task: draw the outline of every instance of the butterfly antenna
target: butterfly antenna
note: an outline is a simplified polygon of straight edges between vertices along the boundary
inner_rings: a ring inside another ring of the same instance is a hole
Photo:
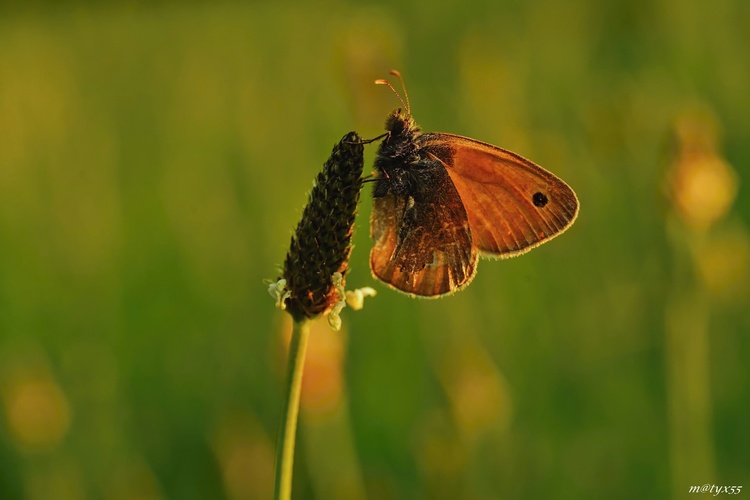
[[[398,78],[401,84],[404,96],[406,103],[405,103],[407,114],[410,114],[410,104],[408,95],[403,78],[399,71],[395,70],[391,70],[390,73]]]
[[[399,99],[406,110],[408,114],[410,114],[408,102],[408,97],[406,102],[399,93],[395,89],[391,84],[391,83],[384,79],[378,79],[373,82],[377,85],[384,85],[388,87]],[[392,69],[391,74],[397,75],[400,79],[400,74],[396,71]],[[402,82],[403,87],[403,79]]]

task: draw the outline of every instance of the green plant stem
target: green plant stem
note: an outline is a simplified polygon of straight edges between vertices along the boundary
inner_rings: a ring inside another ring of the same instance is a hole
[[[309,321],[304,319],[294,322],[288,354],[287,377],[286,391],[287,395],[282,412],[279,430],[276,453],[275,492],[274,499],[279,500],[290,500],[291,494],[295,441],[299,403],[305,356],[310,325]]]

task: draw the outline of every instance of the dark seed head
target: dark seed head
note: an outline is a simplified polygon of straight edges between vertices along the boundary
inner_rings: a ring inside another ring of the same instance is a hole
[[[541,208],[545,206],[548,202],[549,201],[546,195],[540,192],[536,192],[532,197],[533,204],[537,207]]]
[[[334,147],[331,155],[318,175],[301,219],[291,240],[291,245],[284,262],[283,278],[285,278],[290,295],[286,300],[287,309],[295,319],[316,317],[331,309],[340,298],[331,278],[336,271],[346,275],[351,247],[351,240],[358,201],[362,185],[363,157],[364,146],[357,132],[350,132]]]

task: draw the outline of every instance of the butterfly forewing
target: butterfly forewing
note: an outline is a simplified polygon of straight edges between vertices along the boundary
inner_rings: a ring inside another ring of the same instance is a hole
[[[446,175],[447,184],[443,195],[429,201],[422,201],[390,195],[375,199],[371,227],[371,235],[375,242],[370,258],[371,269],[377,278],[404,292],[427,297],[435,297],[456,291],[470,282],[476,271],[477,252],[472,244],[471,233],[467,216],[457,192]]]
[[[545,242],[566,230],[576,218],[578,211],[578,200],[572,189],[556,176],[525,158],[498,147],[468,138],[446,133],[426,133],[417,138],[423,151],[442,162],[459,194],[466,211],[474,244],[481,252],[499,257],[509,257],[523,253]]]

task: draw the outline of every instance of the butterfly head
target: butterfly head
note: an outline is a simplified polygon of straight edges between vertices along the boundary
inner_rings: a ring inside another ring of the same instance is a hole
[[[385,128],[388,132],[388,138],[385,140],[393,139],[397,139],[400,137],[412,137],[419,132],[419,128],[416,124],[413,118],[409,113],[404,111],[400,107],[391,112],[388,116],[385,123]]]

